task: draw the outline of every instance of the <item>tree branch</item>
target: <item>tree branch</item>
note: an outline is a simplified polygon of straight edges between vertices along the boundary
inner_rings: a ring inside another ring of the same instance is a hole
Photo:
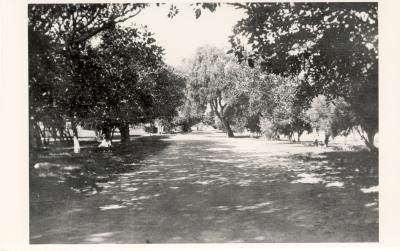
[[[215,112],[217,116],[221,121],[222,123],[222,117],[223,117],[218,110],[216,106],[217,102],[215,99],[210,102],[211,104],[214,108],[214,112]],[[214,100],[216,104],[212,104],[212,103]]]
[[[210,106],[211,110],[214,110],[214,107],[211,101],[209,101]]]
[[[92,17],[87,23],[86,25],[83,25],[76,30],[76,32],[80,32],[82,30],[86,27],[87,27],[92,24],[95,19],[96,19],[99,14],[99,9],[97,9],[95,13]]]
[[[80,43],[85,41],[89,39],[102,31],[103,31],[109,28],[113,25],[117,23],[123,22],[133,17],[134,17],[140,13],[142,9],[139,9],[136,13],[125,18],[124,19],[116,20],[119,17],[112,18],[107,22],[106,22],[101,26],[92,30],[89,32],[72,41],[71,43]]]
[[[358,133],[367,145],[369,145],[369,142],[365,137],[360,131],[357,125],[355,128]]]
[[[76,43],[81,43],[85,41],[86,41],[100,32],[109,28],[114,24],[113,20],[111,20],[105,23],[101,26],[87,33],[82,35],[78,38],[72,41],[71,40],[71,44]]]
[[[142,10],[142,8],[140,8],[136,13],[125,18],[117,21],[115,22],[118,23],[123,22],[138,15]]]
[[[222,105],[222,98],[220,97],[218,97],[218,102],[221,108],[221,113],[223,113],[225,108],[226,107],[228,103],[224,103],[226,104]]]
[[[217,99],[213,99],[212,101],[214,102],[214,106],[216,111],[219,112],[218,109],[218,104]]]

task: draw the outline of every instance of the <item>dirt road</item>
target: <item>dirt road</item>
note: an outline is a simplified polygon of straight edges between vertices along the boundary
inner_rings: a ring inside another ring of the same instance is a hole
[[[137,162],[129,163],[119,159],[118,165],[135,167],[129,171],[113,174],[110,180],[95,183],[98,189],[85,193],[66,189],[64,184],[56,185],[54,180],[44,181],[38,186],[31,187],[30,243],[178,243],[221,242],[325,242],[378,241],[378,194],[376,190],[378,178],[364,170],[363,157],[351,152],[339,152],[327,149],[280,142],[267,143],[261,139],[243,138],[226,139],[222,134],[203,134],[199,135],[178,135],[165,138],[143,145],[142,150],[152,144],[162,143],[165,147]],[[108,153],[111,159],[118,160],[118,152]]]

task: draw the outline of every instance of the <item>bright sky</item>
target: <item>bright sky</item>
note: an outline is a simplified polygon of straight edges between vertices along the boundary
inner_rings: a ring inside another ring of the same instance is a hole
[[[169,9],[169,4],[159,7],[151,6],[145,9],[137,16],[130,21],[138,25],[147,25],[149,31],[153,33],[158,45],[165,49],[165,59],[166,63],[175,66],[179,66],[182,62],[182,58],[189,58],[194,55],[196,48],[207,44],[219,47],[229,47],[228,38],[232,33],[233,26],[243,17],[243,12],[235,9],[231,6],[226,5],[222,5],[213,13],[207,10],[203,10],[200,18],[196,20],[193,8],[187,3],[176,4],[179,10],[178,15],[171,19],[167,17]]]

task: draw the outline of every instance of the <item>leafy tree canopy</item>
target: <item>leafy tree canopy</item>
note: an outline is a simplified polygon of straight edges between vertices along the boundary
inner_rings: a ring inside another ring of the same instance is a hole
[[[317,95],[322,94],[331,99],[342,97],[350,105],[351,109],[357,117],[357,123],[370,135],[374,135],[378,130],[378,36],[377,3],[249,3],[245,4],[235,4],[237,8],[245,9],[246,17],[239,21],[234,29],[234,34],[230,39],[233,48],[232,52],[241,60],[247,59],[251,66],[256,60],[260,61],[261,67],[268,72],[286,76],[295,75],[301,77],[302,81],[301,91],[309,102]],[[247,42],[250,46],[250,52],[244,49]]]

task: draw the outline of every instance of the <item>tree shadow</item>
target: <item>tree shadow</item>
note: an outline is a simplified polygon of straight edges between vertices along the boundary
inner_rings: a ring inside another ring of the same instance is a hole
[[[224,142],[198,139],[175,140],[172,145],[168,138],[148,137],[111,152],[94,152],[100,155],[96,160],[105,162],[96,166],[102,170],[93,169],[98,178],[110,172],[114,174],[103,182],[95,182],[102,189],[93,196],[79,192],[70,195],[63,190],[54,190],[55,195],[43,195],[48,198],[40,201],[44,205],[48,200],[50,214],[43,205],[40,212],[34,211],[35,220],[31,222],[31,233],[41,234],[36,238],[31,234],[31,243],[145,243],[192,242],[297,242],[378,241],[378,210],[377,192],[364,190],[378,184],[377,174],[367,172],[368,167],[377,167],[378,159],[366,152],[310,152],[298,154],[279,154],[269,151],[264,156],[238,153],[234,151],[235,147]],[[128,165],[126,170],[107,169],[110,164],[121,166]],[[47,176],[50,191],[58,177]],[[57,160],[71,161],[73,157],[60,155]],[[93,164],[87,159],[79,157],[80,163]],[[64,207],[55,205],[60,199]],[[55,196],[62,197],[57,200],[51,199]],[[38,217],[39,212],[47,217]]]
[[[324,175],[324,179],[328,180],[341,182],[347,185],[362,187],[378,186],[378,172],[379,160],[378,153],[373,153],[365,151],[333,151],[329,152],[324,152],[320,154],[311,154],[313,153],[294,155],[293,160],[299,160],[307,164],[311,167],[307,170],[320,175]]]
[[[97,148],[98,142],[94,141],[87,141],[82,143],[81,153],[77,154],[72,153],[72,149],[66,151],[64,146],[59,146],[45,150],[39,150],[36,154],[37,158],[31,162],[29,187],[30,189],[30,197],[31,213],[35,214],[46,208],[60,207],[56,203],[63,204],[63,198],[71,196],[90,195],[98,193],[103,189],[99,184],[109,182],[116,179],[119,174],[139,170],[142,166],[141,162],[148,156],[161,151],[171,143],[162,140],[168,136],[153,136],[147,137],[137,138],[126,144],[121,144],[117,143],[110,149],[104,151]],[[45,198],[44,205],[42,199]]]

